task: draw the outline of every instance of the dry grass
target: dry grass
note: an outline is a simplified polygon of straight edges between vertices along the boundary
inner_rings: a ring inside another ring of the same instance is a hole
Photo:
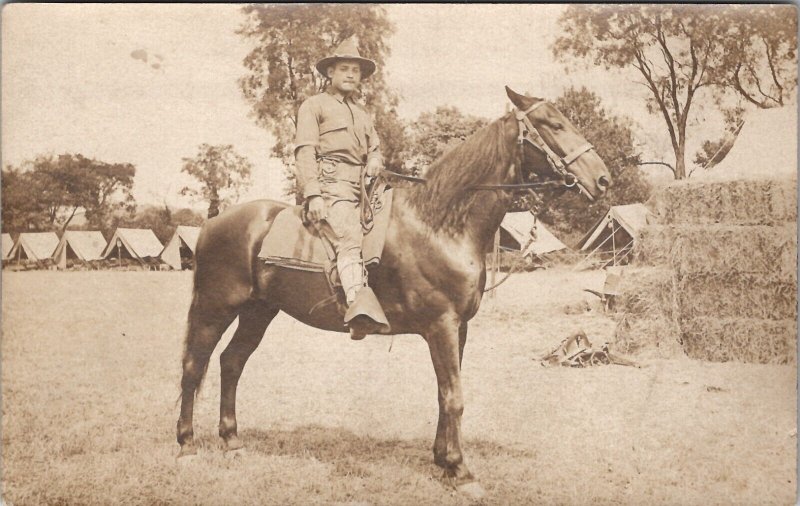
[[[195,430],[201,446],[198,460],[186,467],[176,467],[174,433],[182,332],[190,294],[190,273],[110,272],[27,272],[3,274],[2,451],[3,499],[12,504],[462,504],[440,481],[430,454],[437,418],[435,380],[425,342],[415,336],[397,336],[389,353],[390,337],[372,337],[354,343],[346,336],[317,331],[279,315],[245,370],[239,389],[239,428],[250,452],[237,462],[224,459],[216,432],[219,389],[218,349],[214,354],[205,388],[196,403]],[[541,368],[534,359],[579,327],[600,342],[611,338],[615,323],[597,310],[566,316],[560,308],[591,297],[580,289],[602,287],[603,273],[556,270],[514,275],[472,322],[464,360],[465,413],[463,423],[468,461],[489,492],[486,504],[794,504],[796,441],[788,435],[796,426],[796,369],[787,365],[715,364],[686,360],[646,360],[644,369],[611,366],[587,369]]]
[[[671,184],[653,195],[648,205],[660,217],[663,224],[685,224],[696,225],[722,223],[726,225],[771,225],[797,221],[796,180],[760,180],[756,181],[738,180],[713,182],[687,180]]]
[[[773,279],[784,279],[796,282],[797,240],[796,222],[777,226],[682,225],[678,226],[650,225],[642,230],[635,250],[636,262],[642,265],[664,265],[674,269],[679,275],[688,274],[757,273]]]

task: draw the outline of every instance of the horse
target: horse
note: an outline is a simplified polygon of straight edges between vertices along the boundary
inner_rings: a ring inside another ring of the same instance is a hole
[[[430,165],[423,184],[406,184],[395,188],[382,259],[369,273],[369,283],[381,303],[390,324],[390,334],[420,334],[427,343],[437,379],[439,414],[433,449],[434,463],[444,469],[445,480],[464,495],[479,499],[485,492],[468,467],[462,448],[461,419],[464,408],[460,370],[470,320],[478,311],[486,281],[486,254],[516,191],[535,186],[532,177],[576,187],[591,200],[602,197],[612,180],[604,162],[568,119],[547,100],[521,95],[506,87],[506,94],[516,108],[479,130]],[[270,322],[281,311],[314,328],[339,332],[348,332],[335,305],[320,305],[331,293],[324,273],[301,271],[266,264],[256,257],[276,215],[291,205],[273,200],[257,200],[232,207],[203,225],[196,246],[193,294],[183,352],[179,419],[177,423],[178,460],[196,455],[192,422],[194,402],[212,353],[227,327],[238,317],[238,328],[220,357],[221,383],[219,434],[224,442],[226,455],[239,453],[244,446],[238,436],[235,405],[237,385],[246,362],[260,343]]]

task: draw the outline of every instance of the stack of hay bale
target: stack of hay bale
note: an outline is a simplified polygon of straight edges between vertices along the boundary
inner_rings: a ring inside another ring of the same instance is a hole
[[[688,181],[676,182],[656,193],[648,204],[654,219],[641,233],[635,251],[633,266],[625,271],[615,305],[618,321],[616,336],[618,349],[628,353],[648,351],[663,358],[685,353],[692,358],[713,361],[739,361],[763,363],[796,363],[797,220],[796,203],[796,178],[772,180]]]

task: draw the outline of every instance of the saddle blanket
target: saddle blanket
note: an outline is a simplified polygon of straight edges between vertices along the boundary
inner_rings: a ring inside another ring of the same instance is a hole
[[[258,257],[266,263],[288,268],[316,272],[325,272],[331,270],[333,262],[333,251],[329,251],[318,231],[311,223],[304,224],[301,217],[302,206],[293,206],[278,213],[274,220],[273,224],[263,241]],[[392,190],[388,189],[381,192],[376,192],[376,197],[373,201],[373,227],[364,237],[362,244],[362,255],[365,265],[376,264],[380,262],[391,212]]]

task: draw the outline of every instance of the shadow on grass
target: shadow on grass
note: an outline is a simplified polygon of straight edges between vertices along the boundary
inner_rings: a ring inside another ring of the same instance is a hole
[[[379,467],[401,468],[423,474],[436,474],[438,469],[433,462],[433,433],[430,439],[385,439],[359,435],[345,429],[312,425],[305,425],[290,431],[253,429],[242,431],[240,436],[250,454],[306,458],[311,457],[334,466],[334,474],[365,477],[371,474],[370,470]],[[467,459],[488,459],[500,457],[519,460],[534,458],[534,452],[505,446],[489,441],[468,439],[464,443]]]

